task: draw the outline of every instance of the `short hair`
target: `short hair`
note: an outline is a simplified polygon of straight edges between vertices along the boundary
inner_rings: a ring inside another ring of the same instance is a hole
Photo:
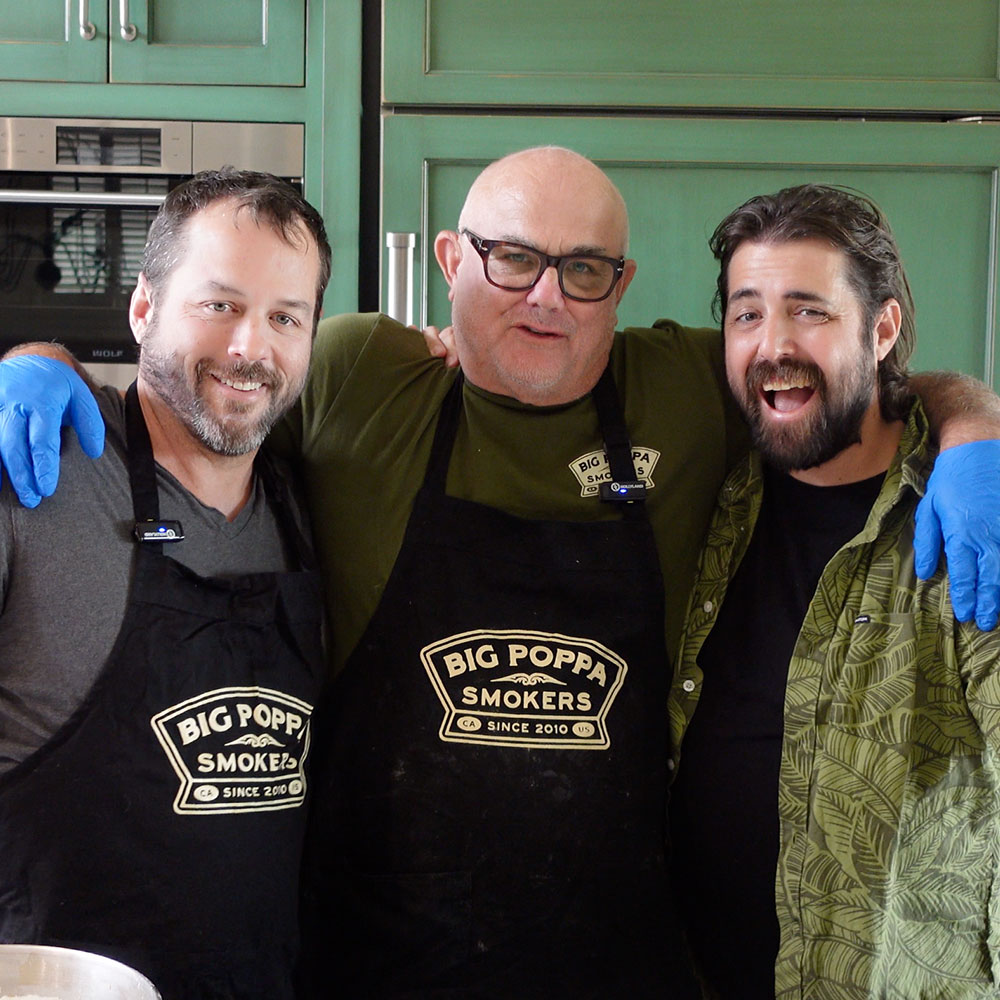
[[[728,268],[733,255],[744,241],[775,244],[813,238],[824,240],[843,253],[847,263],[847,279],[861,302],[866,331],[871,330],[880,307],[890,298],[898,300],[902,316],[899,336],[885,359],[878,364],[879,399],[882,416],[889,421],[905,414],[911,395],[907,382],[909,360],[915,345],[915,308],[896,240],[884,214],[872,200],[855,190],[829,185],[809,184],[786,188],[774,194],[751,198],[720,222],[708,243],[720,266],[713,308],[717,319],[723,320],[728,299]]]
[[[185,249],[186,224],[193,215],[219,201],[235,200],[238,211],[245,208],[256,225],[266,223],[289,245],[297,248],[302,244],[296,228],[301,224],[315,240],[320,262],[313,327],[314,331],[322,310],[323,295],[331,272],[331,251],[322,217],[289,183],[269,173],[236,169],[225,165],[222,169],[201,171],[168,193],[151,225],[144,250],[141,269],[154,291],[160,291],[182,257]]]

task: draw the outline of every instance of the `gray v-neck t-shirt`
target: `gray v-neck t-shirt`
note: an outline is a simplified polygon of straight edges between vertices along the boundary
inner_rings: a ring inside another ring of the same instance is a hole
[[[89,692],[113,647],[124,615],[137,545],[133,533],[134,521],[125,452],[124,401],[113,388],[99,390],[98,399],[107,427],[104,454],[94,461],[81,451],[74,432],[64,428],[59,486],[54,495],[30,511],[20,505],[5,475],[0,493],[0,774],[30,756],[57,732]],[[169,473],[157,466],[161,518],[181,521],[185,539],[165,546],[165,553],[202,576],[226,576],[290,569],[277,523],[257,476],[251,497],[234,521],[200,502]]]

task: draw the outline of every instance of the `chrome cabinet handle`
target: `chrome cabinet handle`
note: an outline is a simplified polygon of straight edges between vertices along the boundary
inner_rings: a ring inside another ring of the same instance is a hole
[[[89,0],[79,0],[79,31],[80,35],[84,40],[89,41],[93,39],[96,35],[96,26],[89,19]]]
[[[135,25],[129,21],[129,0],[119,0],[119,20],[120,34],[123,40],[127,42],[133,41],[137,35],[137,29]]]
[[[412,325],[414,321],[413,294],[413,269],[416,234],[411,232],[386,232],[386,246],[389,250],[386,303],[385,314],[405,325]]]

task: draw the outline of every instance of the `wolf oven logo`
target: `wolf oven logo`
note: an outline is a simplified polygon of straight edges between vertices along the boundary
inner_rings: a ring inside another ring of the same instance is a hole
[[[447,637],[421,649],[421,661],[446,712],[438,734],[443,741],[509,746],[590,749],[607,749],[611,744],[605,720],[627,674],[627,663],[607,647],[588,639],[541,632],[513,630],[475,630]]]
[[[181,783],[172,808],[179,814],[258,812],[298,807],[304,800],[306,788],[304,765],[309,752],[311,704],[278,691],[256,687],[230,687],[217,689],[187,700],[156,714],[149,721]]]

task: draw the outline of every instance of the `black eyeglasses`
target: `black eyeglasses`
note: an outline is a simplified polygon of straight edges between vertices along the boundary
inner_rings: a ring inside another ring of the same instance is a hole
[[[608,297],[623,274],[625,259],[590,255],[575,255],[553,256],[524,245],[483,238],[463,228],[460,233],[466,236],[482,258],[486,280],[495,287],[513,291],[523,291],[535,286],[547,268],[556,267],[560,289],[567,298],[579,301],[600,301]]]

